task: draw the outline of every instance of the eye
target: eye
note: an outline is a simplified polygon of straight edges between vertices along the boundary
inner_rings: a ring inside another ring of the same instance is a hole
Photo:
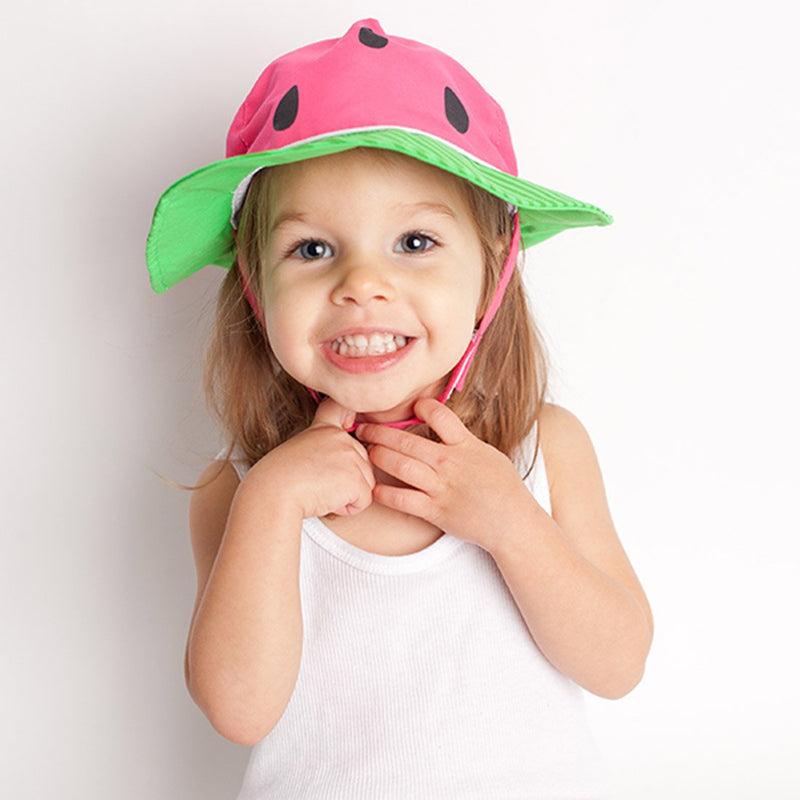
[[[332,248],[326,242],[319,240],[306,240],[297,245],[292,252],[292,255],[296,255],[302,259],[307,260],[312,260],[331,257],[333,255]]]
[[[430,237],[420,232],[415,231],[403,235],[394,248],[394,252],[412,254],[425,252],[435,246],[436,242]]]

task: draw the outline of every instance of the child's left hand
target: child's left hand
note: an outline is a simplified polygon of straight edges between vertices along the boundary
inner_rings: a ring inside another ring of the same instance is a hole
[[[417,400],[413,412],[442,439],[438,443],[409,432],[374,423],[361,423],[356,432],[357,437],[368,446],[370,460],[379,469],[406,485],[399,487],[377,482],[373,490],[373,499],[384,506],[421,518],[449,533],[491,551],[493,541],[504,527],[499,518],[530,504],[532,497],[526,489],[516,468],[504,454],[472,434],[453,411],[433,398]]]

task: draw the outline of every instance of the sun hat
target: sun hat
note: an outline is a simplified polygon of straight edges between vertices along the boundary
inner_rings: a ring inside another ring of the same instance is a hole
[[[264,70],[237,112],[227,136],[226,158],[201,168],[180,179],[163,193],[155,210],[147,242],[146,257],[153,289],[161,293],[206,265],[231,266],[235,257],[234,228],[238,209],[251,176],[261,168],[290,163],[360,147],[382,148],[408,155],[455,174],[501,198],[517,209],[522,247],[528,247],[569,228],[609,224],[612,218],[596,207],[519,178],[509,129],[502,109],[467,70],[443,52],[409,39],[387,35],[374,18],[354,23],[343,37],[313,43],[279,57]]]

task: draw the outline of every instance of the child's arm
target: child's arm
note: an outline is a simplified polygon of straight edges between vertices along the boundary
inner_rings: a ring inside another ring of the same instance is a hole
[[[263,457],[240,483],[231,465],[211,464],[199,482],[210,481],[194,493],[189,511],[198,582],[197,599],[186,650],[186,680],[192,696],[221,735],[243,744],[253,744],[263,738],[280,719],[295,685],[300,661],[302,633],[299,593],[299,556],[302,519],[334,512],[353,514],[370,504],[374,477],[364,448],[344,431],[349,414],[328,400],[319,409],[311,427]]]
[[[380,503],[425,519],[455,535],[478,544],[493,555],[538,646],[553,665],[592,692],[605,697],[620,697],[632,689],[641,678],[652,635],[652,618],[647,600],[617,537],[608,509],[599,468],[589,437],[576,418],[559,407],[547,406],[540,420],[540,435],[551,488],[552,518],[533,498],[509,459],[468,432],[455,414],[434,400],[422,400],[414,410],[442,439],[441,445],[406,432],[371,425],[359,427],[358,435],[371,445],[370,458],[376,466],[415,488],[376,486],[373,497]]]

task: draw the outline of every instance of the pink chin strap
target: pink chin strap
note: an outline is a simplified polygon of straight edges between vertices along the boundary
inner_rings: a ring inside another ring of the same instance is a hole
[[[462,391],[468,370],[477,349],[489,325],[497,313],[512,275],[514,271],[520,247],[520,229],[519,214],[514,212],[514,229],[508,253],[497,286],[489,304],[463,355],[452,371],[444,389],[437,399],[441,403],[446,403],[455,391]],[[243,270],[239,270],[245,296],[254,314],[261,325],[265,329],[264,318],[257,300]],[[405,420],[383,423],[388,427],[403,429],[412,425],[424,423],[415,416]],[[307,387],[308,391],[318,404],[324,398],[316,391]],[[347,431],[352,432],[357,427],[356,423]]]

